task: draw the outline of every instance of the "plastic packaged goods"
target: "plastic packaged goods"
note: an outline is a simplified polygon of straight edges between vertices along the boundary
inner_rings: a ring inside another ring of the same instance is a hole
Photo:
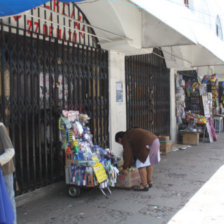
[[[73,184],[79,187],[91,187],[98,186],[102,189],[111,186],[115,186],[115,185],[119,171],[116,166],[120,159],[114,156],[109,148],[104,149],[98,145],[94,145],[92,141],[92,135],[90,129],[87,124],[90,118],[87,114],[81,114],[77,111],[69,111],[63,110],[62,115],[59,120],[60,139],[62,143],[62,147],[65,151],[65,163],[70,176],[68,184]]]

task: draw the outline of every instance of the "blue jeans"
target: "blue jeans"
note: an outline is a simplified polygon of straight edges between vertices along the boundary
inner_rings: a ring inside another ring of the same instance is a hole
[[[15,195],[14,189],[13,178],[13,173],[5,176],[3,176],[5,181],[6,187],[8,191],[9,196],[12,206],[14,213],[15,220],[14,220],[13,224],[16,224],[17,223],[16,218],[16,210]]]

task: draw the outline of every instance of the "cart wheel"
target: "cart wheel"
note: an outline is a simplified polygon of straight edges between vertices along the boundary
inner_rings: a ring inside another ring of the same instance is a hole
[[[68,191],[69,196],[72,197],[78,197],[80,194],[80,188],[75,186],[69,186]]]

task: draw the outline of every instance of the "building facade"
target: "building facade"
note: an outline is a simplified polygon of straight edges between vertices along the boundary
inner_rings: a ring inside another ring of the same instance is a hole
[[[78,3],[64,3],[54,0],[44,5],[21,14],[0,18],[0,42],[1,50],[0,54],[1,96],[1,119],[9,129],[11,137],[16,149],[16,191],[18,195],[64,179],[64,158],[59,139],[58,120],[63,109],[70,110],[78,110],[91,116],[90,127],[93,134],[93,142],[104,147],[110,147],[115,154],[121,155],[122,149],[114,140],[115,133],[136,126],[150,130],[159,135],[169,135],[174,142],[176,138],[175,94],[175,75],[178,70],[189,69],[194,69],[199,72],[212,66],[221,66],[223,62],[219,56],[220,52],[214,52],[218,45],[206,45],[206,40],[202,40],[196,35],[198,26],[192,30],[191,23],[186,19],[193,18],[193,22],[204,23],[203,30],[213,33],[212,38],[217,37],[222,43],[222,17],[217,14],[216,18],[206,20],[206,14],[199,13],[204,1],[197,5],[199,1],[166,0],[142,2],[137,0],[108,1],[104,0],[94,1],[88,0]],[[175,16],[180,16],[181,26],[177,24],[175,18],[171,16],[175,10]],[[211,25],[206,26],[208,20]],[[210,8],[209,3],[206,10]]]

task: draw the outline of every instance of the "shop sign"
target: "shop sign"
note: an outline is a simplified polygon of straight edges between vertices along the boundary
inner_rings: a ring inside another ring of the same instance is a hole
[[[7,31],[11,30],[11,32],[16,33],[18,32],[20,35],[24,35],[24,29],[27,36],[37,37],[40,33],[39,38],[51,39],[58,38],[60,43],[62,40],[77,43],[86,43],[88,36],[87,32],[88,28],[87,24],[83,17],[83,15],[73,3],[64,3],[54,0],[49,2],[44,5],[25,12],[25,13],[19,15],[7,17],[2,18],[3,23],[11,27],[4,26],[4,30]],[[89,37],[88,42],[90,38]]]

